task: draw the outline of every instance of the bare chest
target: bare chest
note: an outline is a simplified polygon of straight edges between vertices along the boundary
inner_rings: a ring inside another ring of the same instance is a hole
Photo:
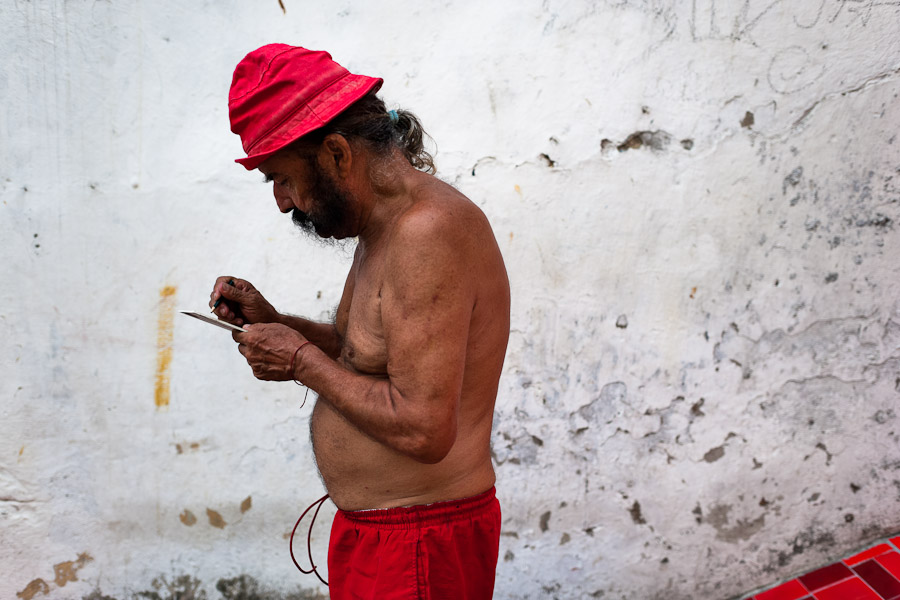
[[[374,257],[356,264],[349,276],[336,318],[336,327],[342,339],[341,363],[355,371],[376,376],[387,374],[387,354],[382,315],[383,262]]]

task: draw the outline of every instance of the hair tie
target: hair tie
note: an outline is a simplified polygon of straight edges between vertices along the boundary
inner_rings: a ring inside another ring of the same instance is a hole
[[[388,115],[392,124],[396,124],[399,120],[399,116],[396,110],[389,110]]]

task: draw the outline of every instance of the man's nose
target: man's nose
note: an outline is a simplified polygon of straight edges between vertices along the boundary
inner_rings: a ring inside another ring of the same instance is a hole
[[[283,213],[289,213],[294,207],[293,202],[285,186],[275,183],[273,187],[273,193],[279,210]]]

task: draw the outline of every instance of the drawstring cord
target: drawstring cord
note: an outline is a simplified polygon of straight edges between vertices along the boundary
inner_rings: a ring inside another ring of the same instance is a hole
[[[327,494],[306,508],[297,521],[291,533],[290,540],[290,552],[291,558],[296,567],[304,574],[314,573],[323,584],[328,585],[328,583],[318,572],[313,560],[311,546],[311,538],[314,524],[319,511],[324,503],[330,496]],[[301,522],[306,515],[313,507],[316,507],[308,530],[307,543],[308,554],[311,570],[306,570],[299,565],[293,553],[293,541],[294,535]]]

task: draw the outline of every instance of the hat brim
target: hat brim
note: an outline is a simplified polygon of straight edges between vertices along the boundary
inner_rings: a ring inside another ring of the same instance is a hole
[[[340,78],[318,95],[319,102],[314,105],[312,102],[302,106],[286,120],[266,135],[263,143],[258,145],[248,156],[234,160],[249,170],[255,169],[274,154],[306,135],[326,125],[368,93],[380,89],[383,79],[348,73],[345,77]]]

